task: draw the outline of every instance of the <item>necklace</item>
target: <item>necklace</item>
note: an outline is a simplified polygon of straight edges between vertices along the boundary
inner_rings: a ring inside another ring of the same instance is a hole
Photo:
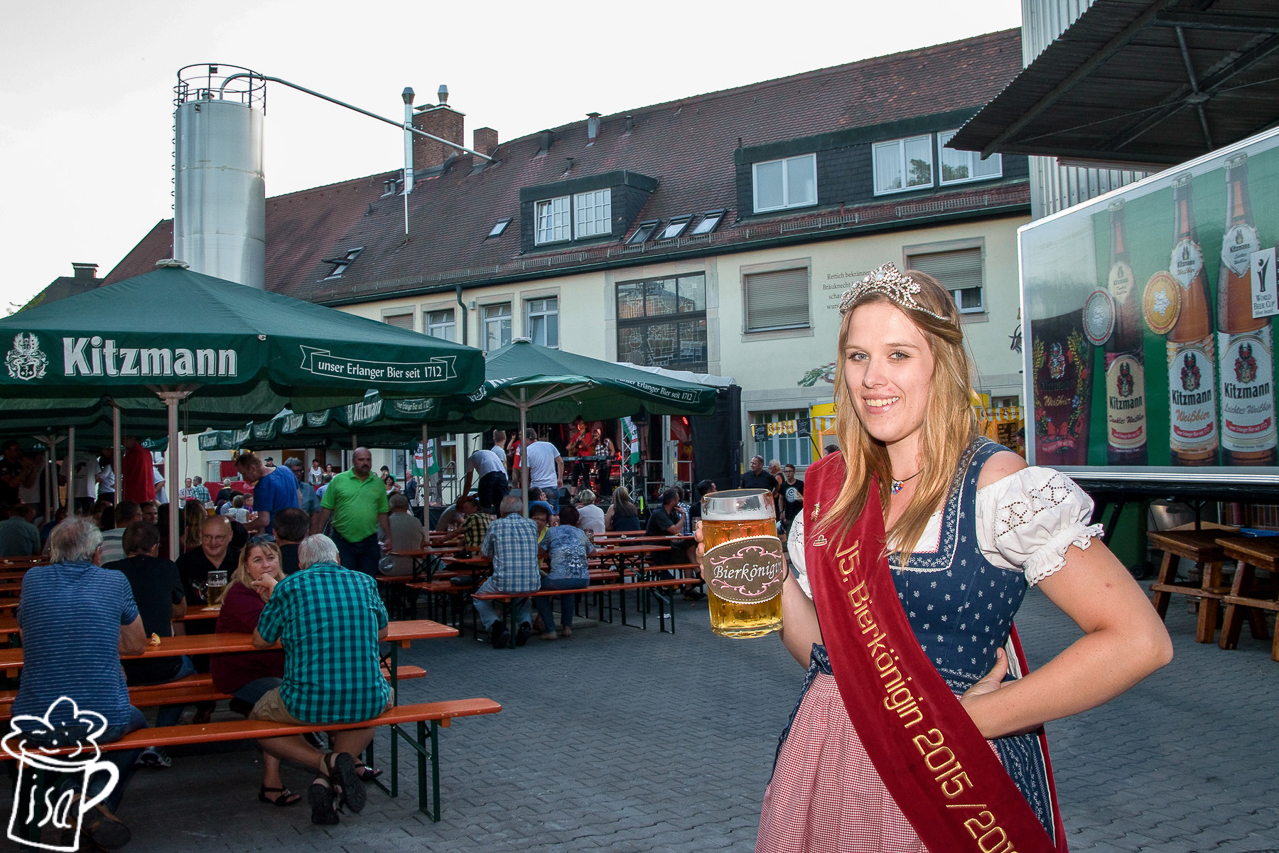
[[[904,484],[916,477],[923,472],[921,468],[918,472],[900,480],[893,478],[891,480],[891,494],[897,494],[904,488]]]

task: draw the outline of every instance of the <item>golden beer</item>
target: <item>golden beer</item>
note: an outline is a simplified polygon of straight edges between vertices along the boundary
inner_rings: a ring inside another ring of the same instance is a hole
[[[784,551],[776,530],[776,517],[771,494],[765,491],[744,489],[708,494],[702,500],[702,525],[703,545],[702,572],[706,585],[712,631],[721,636],[741,638],[757,637],[782,629],[781,588],[787,572]]]
[[[228,584],[227,571],[215,570],[209,572],[207,580],[206,595],[207,607],[221,607]]]

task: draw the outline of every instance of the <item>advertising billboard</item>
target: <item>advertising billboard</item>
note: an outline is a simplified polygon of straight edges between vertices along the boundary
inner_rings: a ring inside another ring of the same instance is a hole
[[[1025,361],[1026,399],[1033,401],[1026,426],[1029,461],[1100,479],[1141,477],[1151,481],[1279,483],[1274,382],[1274,327],[1279,304],[1276,294],[1276,242],[1279,238],[1279,131],[1272,130],[1019,229],[1022,314],[1026,331]]]

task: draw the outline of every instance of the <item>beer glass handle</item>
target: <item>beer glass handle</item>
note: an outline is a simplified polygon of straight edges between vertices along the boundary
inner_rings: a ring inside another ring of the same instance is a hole
[[[86,771],[86,784],[93,774],[99,771],[104,771],[111,777],[109,782],[105,785],[99,793],[87,799],[81,800],[80,811],[82,815],[87,812],[108,796],[114,789],[119,781],[119,769],[113,762],[99,761],[89,766]]]

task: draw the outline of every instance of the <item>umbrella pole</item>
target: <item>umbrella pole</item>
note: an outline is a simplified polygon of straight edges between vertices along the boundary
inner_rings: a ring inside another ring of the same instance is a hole
[[[68,427],[68,441],[65,458],[66,486],[67,503],[71,504],[74,498],[74,470],[75,436],[76,431],[75,427]],[[51,467],[55,458],[51,449],[48,459]]]
[[[112,446],[111,463],[115,484],[115,492],[114,496],[116,505],[124,500],[124,480],[119,462],[119,449],[122,442],[120,409],[113,399],[111,404],[112,412]]]
[[[521,386],[520,391],[519,420],[520,438],[522,450],[521,455],[521,472],[523,516],[529,518],[528,494],[529,490],[529,467],[528,444],[526,433],[526,429],[528,405],[526,399],[526,389]]]
[[[429,514],[430,500],[427,485],[429,481],[429,464],[428,435],[429,429],[426,423],[423,423],[421,440],[423,465],[422,470],[422,479],[418,489],[419,501],[424,509],[424,522],[429,523]]]
[[[170,560],[175,559],[179,554],[179,503],[174,499],[177,494],[177,474],[176,455],[174,450],[177,446],[178,434],[178,402],[190,395],[191,390],[171,390],[156,392],[167,408],[168,436],[168,445],[166,451],[166,490],[169,497],[168,508],[169,531],[168,540]]]

